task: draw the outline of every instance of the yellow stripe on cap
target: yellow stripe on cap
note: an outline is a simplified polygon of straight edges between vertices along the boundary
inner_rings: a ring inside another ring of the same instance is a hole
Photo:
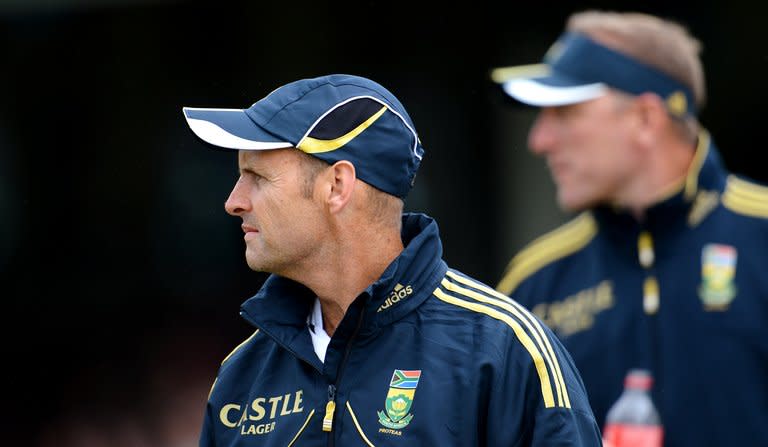
[[[447,289],[488,304],[492,304],[507,311],[523,323],[536,341],[548,364],[553,377],[555,379],[559,406],[570,408],[570,401],[559,364],[549,339],[542,328],[538,320],[517,302],[479,282],[461,276],[448,270],[447,276],[461,283],[482,291],[485,295],[470,289],[463,288],[443,279],[442,285]]]
[[[496,289],[507,296],[526,278],[554,260],[564,257],[577,251],[587,244],[597,232],[597,225],[592,214],[586,211],[573,220],[533,241],[510,261],[505,274]]]
[[[338,149],[346,144],[368,128],[380,117],[386,112],[387,108],[385,105],[380,110],[365,121],[349,132],[337,138],[330,140],[325,140],[317,139],[307,136],[297,145],[297,148],[308,154],[329,152]]]
[[[548,75],[551,71],[548,65],[544,64],[528,64],[530,65],[525,65],[506,67],[500,67],[492,70],[490,76],[492,80],[497,83],[503,83],[511,79],[544,76]]]
[[[726,189],[723,195],[722,202],[725,207],[736,213],[756,217],[768,218],[768,187],[753,183],[739,178],[731,174],[728,178]]]
[[[543,398],[546,408],[550,408],[555,406],[552,388],[544,358],[534,343],[520,324],[508,315],[490,307],[473,302],[466,301],[450,295],[437,287],[433,293],[437,298],[447,303],[470,310],[487,315],[493,318],[504,322],[510,326],[521,343],[531,355],[540,380]]]

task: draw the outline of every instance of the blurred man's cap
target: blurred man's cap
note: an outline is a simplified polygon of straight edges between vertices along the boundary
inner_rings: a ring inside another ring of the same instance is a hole
[[[405,197],[411,188],[424,152],[412,122],[404,107],[394,95],[378,83],[362,77],[342,74],[333,74],[320,77],[295,81],[280,87],[246,109],[182,108],[188,125],[201,140],[218,148],[238,150],[267,150],[293,147],[332,164],[341,160],[350,161],[355,167],[357,177],[380,190],[401,198]]]
[[[648,92],[657,93],[666,103],[671,114],[678,116],[695,115],[695,103],[692,91],[680,82],[659,70],[622,53],[599,43],[583,34],[569,32],[562,35],[548,50],[541,64],[495,68],[491,74],[492,80],[500,85],[509,96],[525,104],[542,107],[573,104],[601,97],[611,88],[636,95]]]

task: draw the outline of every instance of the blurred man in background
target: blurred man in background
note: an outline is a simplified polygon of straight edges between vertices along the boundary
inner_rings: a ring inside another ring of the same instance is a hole
[[[531,152],[544,158],[556,184],[558,205],[576,217],[565,225],[533,241],[513,258],[496,289],[534,310],[563,340],[583,377],[595,415],[602,427],[607,411],[620,395],[625,374],[632,368],[650,369],[654,377],[653,397],[664,424],[666,446],[768,445],[768,278],[764,271],[768,246],[768,188],[727,172],[709,134],[700,126],[696,115],[703,105],[706,91],[698,41],[677,23],[645,14],[586,11],[570,16],[564,33],[545,55],[543,64],[496,69],[492,76],[514,100],[541,108],[527,139]]]

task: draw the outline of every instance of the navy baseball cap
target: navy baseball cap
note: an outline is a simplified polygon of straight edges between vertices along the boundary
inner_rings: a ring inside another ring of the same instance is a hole
[[[678,80],[655,68],[618,51],[603,45],[582,33],[566,32],[548,50],[541,64],[496,68],[491,73],[492,80],[500,84],[507,94],[518,101],[535,106],[556,106],[572,104],[595,99],[604,95],[612,88],[636,95],[648,92],[656,93],[664,100],[671,114],[680,117],[696,115],[696,103],[691,89]]]
[[[412,186],[424,152],[412,122],[404,107],[394,95],[378,83],[362,77],[342,74],[333,74],[320,77],[295,81],[282,86],[246,109],[220,109],[184,107],[183,112],[192,131],[205,142],[218,148],[238,150],[267,150],[283,148],[296,148],[331,164],[345,159],[353,164],[358,178],[380,190],[401,198],[405,197]]]

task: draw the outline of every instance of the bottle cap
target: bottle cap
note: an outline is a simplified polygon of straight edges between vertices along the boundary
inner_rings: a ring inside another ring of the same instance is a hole
[[[648,390],[650,390],[653,383],[653,379],[649,371],[636,369],[630,371],[627,375],[625,379],[624,384],[625,388]]]

